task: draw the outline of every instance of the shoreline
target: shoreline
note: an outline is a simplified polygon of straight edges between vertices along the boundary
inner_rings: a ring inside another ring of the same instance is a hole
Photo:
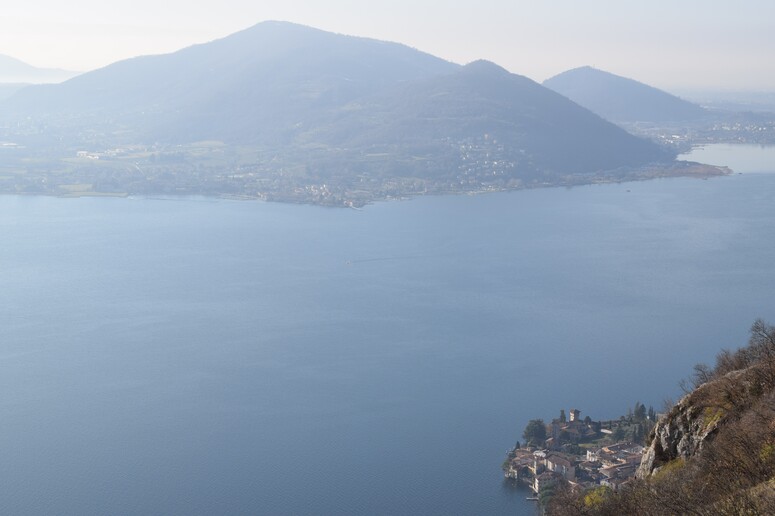
[[[175,194],[147,191],[141,192],[121,191],[105,192],[90,190],[71,190],[72,184],[51,185],[50,191],[20,191],[16,188],[12,191],[0,191],[0,195],[43,196],[66,198],[105,197],[109,198],[154,197],[163,196],[171,198],[201,197],[214,200],[274,202],[360,210],[365,206],[379,202],[406,200],[429,195],[474,195],[546,188],[585,186],[607,184],[618,184],[656,179],[685,177],[703,179],[733,175],[734,171],[729,167],[712,165],[691,161],[677,160],[669,163],[656,163],[634,168],[629,167],[618,169],[581,174],[559,176],[556,180],[513,185],[484,184],[477,188],[452,187],[448,184],[425,184],[421,191],[398,191],[389,193],[370,192],[362,190],[356,194],[346,191],[339,192],[334,185],[330,186],[330,196],[304,195],[303,188],[298,187],[291,191],[245,193],[193,191]]]

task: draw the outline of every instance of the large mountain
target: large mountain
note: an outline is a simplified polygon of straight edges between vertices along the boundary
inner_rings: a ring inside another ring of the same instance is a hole
[[[45,85],[28,88],[13,99],[15,112],[82,116],[95,115],[98,120],[109,118],[130,126],[142,139],[184,141],[211,139],[247,142],[279,141],[292,128],[315,119],[357,98],[374,93],[398,83],[454,70],[456,65],[399,44],[339,35],[285,22],[266,22],[219,40],[186,48],[172,54],[140,57],[119,62],[56,86]]]
[[[0,112],[14,129],[0,139],[17,143],[9,169],[62,171],[59,177],[26,175],[23,191],[60,191],[65,181],[95,189],[135,192],[233,193],[270,198],[298,199],[301,191],[323,192],[340,200],[357,195],[359,200],[430,191],[464,191],[585,182],[603,179],[624,179],[633,170],[655,162],[671,162],[673,155],[661,147],[631,135],[576,104],[530,80],[482,60],[463,67],[399,44],[334,34],[285,22],[265,22],[231,36],[166,55],[141,57],[120,62],[59,84],[27,87],[0,104]]]
[[[650,142],[633,136],[560,95],[525,77],[513,74],[490,62],[477,61],[452,72],[405,84],[386,92],[350,103],[344,113],[328,124],[314,129],[307,139],[326,143],[336,148],[367,149],[376,152],[393,150],[392,155],[410,156],[413,162],[418,157],[430,160],[434,156],[450,156],[449,166],[467,165],[464,159],[460,164],[456,159],[483,152],[507,174],[535,177],[542,175],[587,173],[669,159],[669,154]]]
[[[544,81],[543,85],[567,97],[608,120],[627,123],[640,122],[651,122],[655,123],[697,120],[708,115],[702,107],[660,90],[637,81],[590,67],[581,67],[564,72]]]
[[[0,83],[9,83],[13,84],[20,83],[29,83],[33,84],[42,83],[56,83],[64,81],[77,75],[77,72],[58,69],[54,69],[38,68],[11,57],[0,54]]]

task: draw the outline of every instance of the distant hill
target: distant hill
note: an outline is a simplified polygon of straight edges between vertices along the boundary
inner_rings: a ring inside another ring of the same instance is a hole
[[[405,84],[379,95],[359,100],[347,106],[344,114],[308,135],[309,141],[322,141],[339,148],[370,149],[375,152],[400,149],[401,153],[430,160],[435,155],[454,158],[448,166],[466,165],[465,159],[459,163],[455,160],[468,154],[469,161],[482,157],[474,154],[486,152],[491,162],[501,163],[492,168],[519,178],[594,172],[670,159],[670,155],[655,144],[633,136],[556,93],[525,77],[513,74],[490,62],[477,61],[452,72]],[[460,151],[461,143],[466,150]]]
[[[53,83],[58,83],[67,80],[79,74],[68,70],[38,68],[11,57],[0,54],[0,83],[8,83],[12,84],[17,83],[26,84]]]
[[[754,113],[775,113],[775,92],[769,91],[725,91],[687,90],[681,94],[686,98],[691,100],[709,109],[741,113],[745,112]]]
[[[133,58],[79,76],[61,84],[28,86],[0,104],[0,115],[15,122],[1,139],[17,145],[5,154],[8,170],[15,171],[0,181],[25,180],[23,185],[0,184],[0,190],[72,193],[74,187],[97,191],[128,192],[212,193],[333,204],[428,192],[462,192],[623,179],[640,167],[673,161],[674,153],[628,133],[547,88],[483,60],[463,67],[400,44],[335,34],[284,22],[265,22],[227,37],[165,55]],[[20,167],[26,167],[27,176],[15,174]]]
[[[615,122],[672,122],[697,120],[708,115],[702,107],[645,84],[590,67],[582,67],[564,72],[544,81],[543,85],[565,96],[596,113],[606,119]]]

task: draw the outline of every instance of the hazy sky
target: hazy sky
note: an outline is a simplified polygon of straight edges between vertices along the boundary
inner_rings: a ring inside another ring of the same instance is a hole
[[[400,42],[455,62],[464,63],[481,58],[492,60],[510,70],[539,81],[572,67],[590,65],[667,89],[688,88],[775,90],[775,0],[640,0],[482,0],[460,3],[448,0],[328,1],[294,0],[271,1],[239,0],[202,1],[180,0],[136,0],[118,3],[102,0],[11,0],[18,5],[4,5],[0,14],[0,52],[37,66],[89,70],[135,55],[164,53],[222,37],[265,20],[286,20],[341,33]]]

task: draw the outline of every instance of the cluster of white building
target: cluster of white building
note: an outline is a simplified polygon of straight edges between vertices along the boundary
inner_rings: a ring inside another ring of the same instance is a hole
[[[585,455],[577,455],[560,451],[564,444],[576,444],[589,441],[612,432],[603,430],[601,423],[588,420],[582,421],[578,410],[572,409],[566,422],[564,418],[553,420],[547,427],[549,436],[545,442],[545,448],[540,449],[526,448],[513,450],[504,469],[506,477],[526,483],[538,494],[547,487],[561,481],[565,481],[583,488],[599,486],[607,486],[615,490],[635,477],[636,470],[640,464],[644,447],[630,442],[621,442],[587,450]]]
[[[643,447],[628,441],[587,451],[586,457],[543,449],[535,450],[526,448],[514,450],[505,471],[505,477],[525,482],[537,493],[562,480],[584,488],[598,486],[607,486],[615,490],[628,481],[634,478],[642,457]]]

